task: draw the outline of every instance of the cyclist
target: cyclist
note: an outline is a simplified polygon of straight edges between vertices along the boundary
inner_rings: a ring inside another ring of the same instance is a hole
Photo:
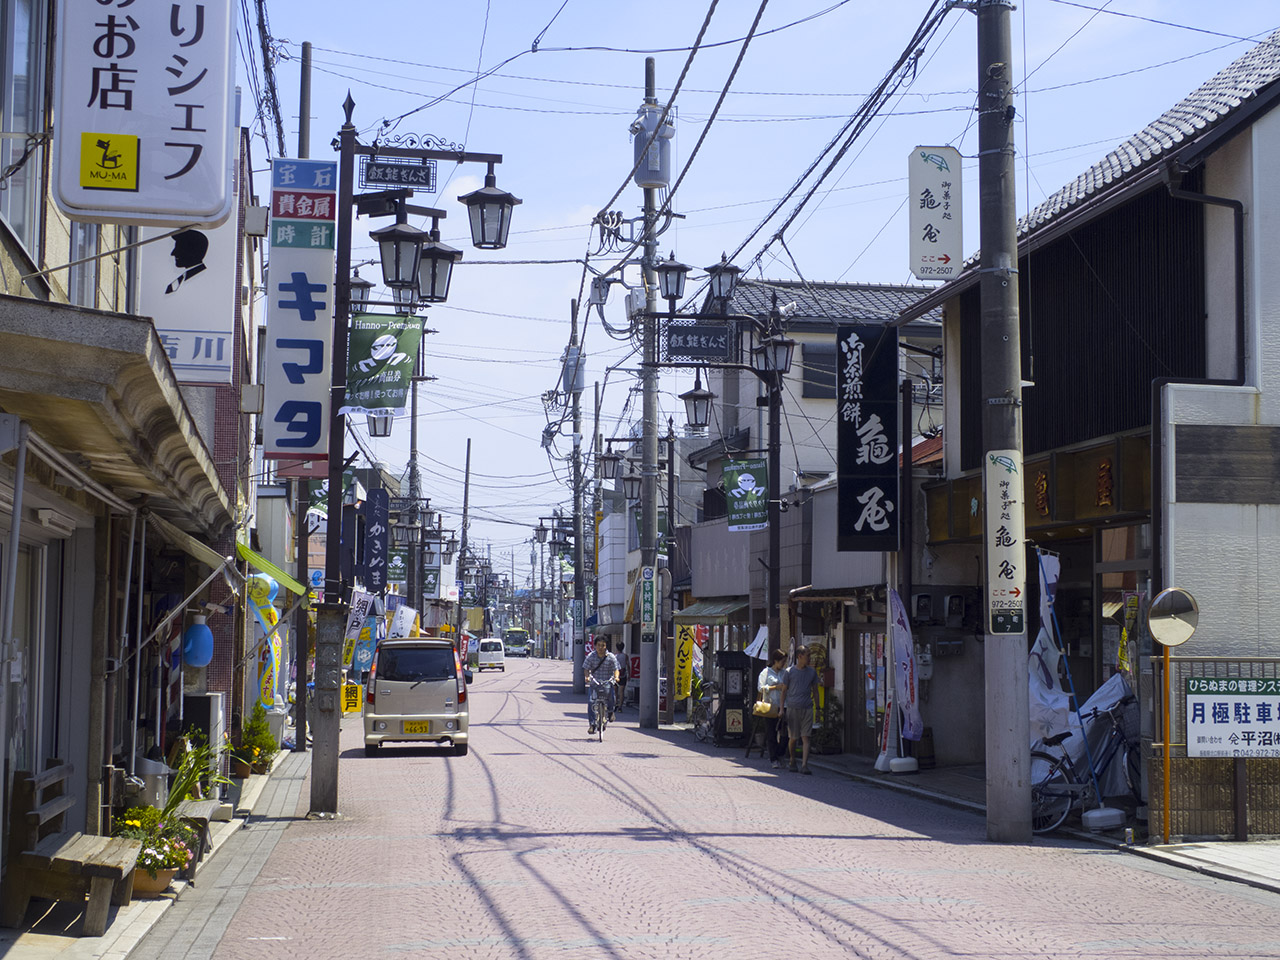
[[[587,680],[589,734],[595,733],[594,715],[592,711],[593,704],[598,696],[607,695],[607,715],[609,723],[613,720],[614,708],[614,695],[619,674],[619,666],[616,657],[607,650],[607,642],[605,637],[599,636],[594,639],[594,648],[583,660],[583,670]]]

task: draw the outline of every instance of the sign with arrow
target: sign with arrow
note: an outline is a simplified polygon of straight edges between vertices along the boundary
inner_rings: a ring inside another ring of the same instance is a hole
[[[1027,550],[1025,540],[1024,491],[1021,453],[1017,450],[988,450],[984,458],[984,513],[989,629],[990,634],[1022,634],[1026,632],[1024,600]]]
[[[961,154],[952,147],[918,146],[911,152],[908,163],[909,173],[910,271],[921,280],[948,280],[960,274],[963,261],[961,207]]]

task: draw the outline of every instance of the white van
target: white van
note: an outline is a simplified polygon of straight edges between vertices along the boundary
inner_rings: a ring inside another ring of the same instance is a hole
[[[497,669],[505,672],[505,658],[503,642],[496,638],[486,638],[479,641],[477,668],[480,672],[489,669]]]

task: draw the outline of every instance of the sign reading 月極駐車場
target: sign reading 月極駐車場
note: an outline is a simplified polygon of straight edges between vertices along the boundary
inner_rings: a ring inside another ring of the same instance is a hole
[[[57,133],[53,142],[53,195],[57,207],[75,221],[178,226],[214,226],[226,220],[233,206],[235,94],[234,65],[235,5],[229,0],[204,0],[200,3],[153,4],[101,1],[57,3]]]
[[[1186,744],[1188,757],[1280,757],[1280,678],[1212,677],[1186,678]]]

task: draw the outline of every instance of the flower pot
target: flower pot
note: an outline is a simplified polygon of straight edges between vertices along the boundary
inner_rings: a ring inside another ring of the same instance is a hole
[[[165,892],[178,872],[176,868],[158,868],[154,879],[142,866],[135,869],[133,892],[134,896],[145,898],[154,898]]]
[[[252,771],[252,767],[249,762],[233,757],[231,761],[231,775],[236,778],[242,779],[248,777]]]
[[[271,761],[267,760],[260,760],[254,762],[252,765],[252,772],[255,774],[266,774],[270,772],[271,766]]]

